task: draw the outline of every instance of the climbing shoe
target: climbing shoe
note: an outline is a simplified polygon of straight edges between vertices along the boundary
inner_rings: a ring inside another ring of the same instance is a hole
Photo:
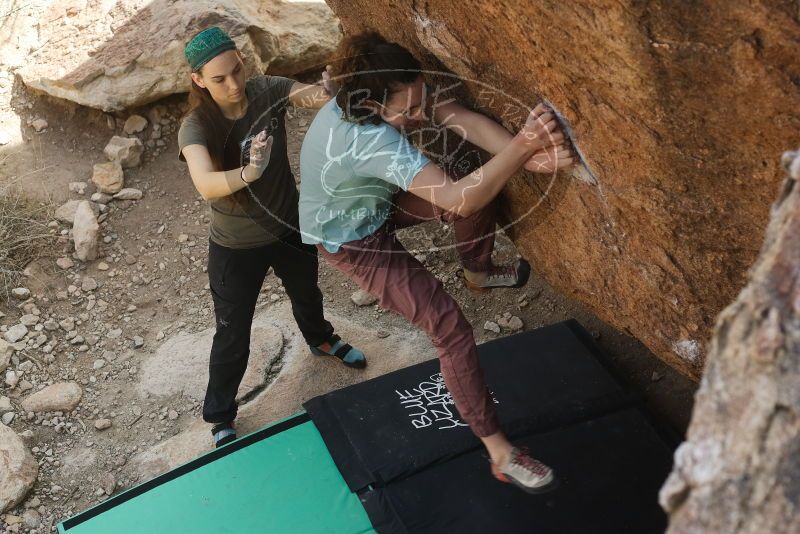
[[[524,259],[520,258],[512,265],[492,266],[485,274],[485,278],[479,283],[468,280],[461,268],[457,273],[459,277],[463,278],[465,286],[472,291],[480,293],[484,293],[496,288],[518,288],[524,286],[528,281],[530,274],[530,264]]]
[[[354,368],[362,368],[366,367],[366,359],[364,355],[361,351],[342,341],[340,336],[334,334],[328,341],[315,347],[310,345],[311,353],[318,356],[334,356],[342,361],[346,366]]]
[[[213,438],[215,448],[218,448],[237,439],[236,432],[232,422],[227,422],[225,423],[219,423],[214,425],[211,431]]]
[[[555,489],[556,481],[553,471],[547,466],[529,455],[527,449],[514,447],[512,450],[510,459],[507,465],[501,468],[490,460],[492,473],[500,481],[513,484],[528,493],[543,493]]]

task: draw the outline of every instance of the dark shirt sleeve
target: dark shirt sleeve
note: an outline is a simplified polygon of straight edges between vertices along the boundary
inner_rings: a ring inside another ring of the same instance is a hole
[[[292,87],[296,82],[295,80],[279,76],[262,75],[259,86],[268,92],[270,102],[277,107],[279,113],[283,112],[289,104],[288,98]]]
[[[186,161],[182,151],[185,146],[196,144],[207,146],[207,143],[203,129],[197,120],[192,115],[188,115],[182,122],[178,132],[179,160],[184,162]]]

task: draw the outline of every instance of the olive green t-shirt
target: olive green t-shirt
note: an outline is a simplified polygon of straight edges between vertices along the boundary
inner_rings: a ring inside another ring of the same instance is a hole
[[[224,171],[240,167],[247,164],[251,139],[264,129],[274,138],[269,163],[261,177],[241,193],[245,201],[236,201],[234,196],[211,200],[210,237],[217,244],[231,248],[252,248],[273,243],[298,228],[298,194],[287,156],[287,139],[284,118],[288,101],[288,96],[294,80],[277,76],[257,75],[247,80],[245,91],[248,101],[248,105],[245,116],[236,120],[226,120],[226,130],[214,133],[225,138]],[[195,113],[190,113],[183,121],[178,132],[179,160],[185,161],[182,151],[185,146],[193,144],[207,145],[207,134]]]

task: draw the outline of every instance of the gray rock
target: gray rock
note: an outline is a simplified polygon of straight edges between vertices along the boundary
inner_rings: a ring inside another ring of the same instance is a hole
[[[515,316],[508,316],[511,314],[508,314],[497,321],[498,325],[504,329],[510,331],[516,331],[522,329],[524,325],[522,321],[519,317]]]
[[[92,182],[96,185],[100,193],[114,194],[120,191],[124,186],[124,173],[121,164],[117,161],[110,161],[112,162],[95,164],[93,170]]]
[[[4,339],[10,343],[15,343],[23,339],[27,335],[28,331],[27,327],[24,324],[18,323],[9,328],[4,334]]]
[[[30,289],[22,287],[12,288],[12,296],[20,300],[24,300],[28,299],[31,295]]]
[[[17,385],[19,381],[19,377],[17,373],[13,370],[7,370],[5,377],[5,382],[9,387],[13,389]]]
[[[26,327],[30,327],[36,325],[40,320],[39,316],[32,314],[24,314],[20,319],[20,323],[26,326]]]
[[[131,115],[125,122],[123,129],[124,133],[130,135],[136,133],[142,132],[146,128],[148,123],[147,119],[139,115]]]
[[[102,418],[104,419],[99,419],[95,420],[94,425],[96,429],[101,431],[110,428],[112,425],[112,421],[109,419]]]
[[[136,138],[131,138],[114,136],[103,150],[109,160],[118,162],[124,168],[130,168],[139,166],[144,149],[142,142]]]
[[[91,207],[91,203],[87,201],[82,201],[76,210],[73,228],[73,239],[75,246],[75,254],[77,258],[83,261],[90,261],[97,258],[98,248],[99,225],[96,216]]]
[[[22,516],[23,522],[27,527],[33,529],[37,529],[41,524],[41,516],[35,509],[29,508],[24,512]]]
[[[356,304],[360,306],[366,306],[371,305],[377,302],[378,298],[372,294],[364,290],[360,289],[351,295],[351,300]]]
[[[64,270],[71,268],[74,266],[74,262],[69,258],[65,257],[61,257],[56,260],[56,265],[60,268]],[[74,218],[74,213],[73,215],[73,220]]]
[[[98,288],[98,284],[96,280],[91,277],[86,277],[82,279],[81,288],[82,290],[88,292],[96,290]]]
[[[120,191],[113,196],[114,199],[119,200],[139,200],[144,196],[141,190],[133,188],[125,188]]]
[[[109,330],[105,336],[109,339],[116,339],[120,337],[122,333],[122,330],[118,328],[110,330]]]
[[[491,321],[486,321],[484,325],[484,330],[490,331],[495,333],[498,334],[501,332],[500,326],[496,323]]]
[[[21,439],[13,430],[4,425],[0,425],[0,457],[3,467],[0,471],[0,513],[10,510],[20,503],[33,486],[38,476],[38,464]]]
[[[22,401],[22,408],[27,412],[41,412],[54,411],[71,412],[80,402],[82,395],[82,390],[78,384],[74,382],[63,382],[51,385],[31,395]]]
[[[87,202],[84,200],[70,200],[56,210],[54,214],[56,219],[62,222],[70,225],[74,224],[75,214],[79,205],[83,202]],[[89,203],[95,215],[99,215],[99,207],[93,203]]]
[[[4,414],[11,411],[14,409],[8,396],[0,396],[0,414]]]
[[[13,420],[15,417],[15,413],[13,412],[8,412],[4,414],[3,414],[1,418],[3,424],[6,425],[10,425]]]
[[[69,186],[69,191],[80,195],[84,195],[86,193],[86,189],[88,185],[86,182],[80,181],[75,182],[70,182],[68,188]]]
[[[41,118],[36,118],[38,119],[33,120],[30,124],[34,129],[37,133],[42,131],[47,128],[49,127],[48,123],[45,119]]]
[[[100,475],[98,482],[100,487],[106,495],[112,495],[116,487],[117,482],[115,476],[109,472]]]
[[[97,192],[92,194],[90,198],[92,202],[99,203],[97,204],[103,205],[107,204],[111,201],[113,197],[109,194],[100,192]]]
[[[14,348],[11,344],[4,340],[0,338],[0,373],[6,370],[6,369],[10,364],[11,358],[14,352]]]

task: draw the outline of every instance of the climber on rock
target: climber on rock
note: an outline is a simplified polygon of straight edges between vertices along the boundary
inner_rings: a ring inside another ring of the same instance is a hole
[[[344,38],[338,51],[334,79],[341,84],[335,98],[321,108],[305,136],[301,152],[300,230],[304,243],[315,244],[323,258],[362,288],[378,297],[381,307],[396,312],[427,332],[438,351],[442,373],[460,414],[488,449],[493,475],[502,481],[512,483],[531,493],[549,490],[555,478],[551,469],[510,443],[502,431],[480,368],[472,328],[441,282],[398,242],[395,230],[438,218],[453,225],[465,286],[477,292],[521,287],[528,281],[530,266],[523,258],[510,265],[494,265],[491,258],[494,244],[495,218],[493,202],[511,176],[521,168],[549,173],[571,166],[574,160],[553,113],[542,104],[535,107],[516,136],[497,123],[452,101],[432,108],[425,97],[426,87],[419,62],[404,47],[387,42],[374,32]],[[436,123],[461,134],[465,139],[495,155],[488,163],[456,181],[412,145],[403,133],[430,121]]]

